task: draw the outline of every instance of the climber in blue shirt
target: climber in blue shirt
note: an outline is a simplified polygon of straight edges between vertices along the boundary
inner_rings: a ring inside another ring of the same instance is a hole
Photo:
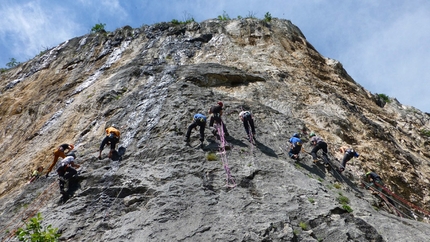
[[[299,134],[295,133],[290,139],[289,141],[290,145],[290,149],[289,154],[290,158],[294,159],[298,159],[299,158],[299,154],[302,148],[302,142]]]
[[[190,142],[190,139],[191,131],[193,128],[197,128],[198,125],[200,128],[200,141],[203,142],[204,140],[204,132],[206,124],[207,117],[202,114],[198,113],[194,115],[193,120],[193,121],[189,126],[187,131],[186,136],[185,142]]]

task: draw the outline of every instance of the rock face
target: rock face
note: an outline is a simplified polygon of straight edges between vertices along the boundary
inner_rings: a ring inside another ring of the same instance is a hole
[[[428,115],[412,107],[403,106],[394,99],[388,102],[364,89],[350,77],[339,62],[321,56],[290,21],[275,19],[268,23],[253,18],[229,21],[211,20],[183,25],[164,23],[133,29],[127,26],[110,33],[92,34],[72,39],[21,65],[0,75],[0,145],[2,152],[0,160],[0,237],[5,241],[14,240],[10,233],[23,226],[22,222],[40,211],[45,223],[60,229],[64,241],[429,241],[430,227],[425,221],[415,221],[410,213],[401,218],[376,207],[374,196],[358,186],[360,177],[366,171],[375,170],[391,190],[421,208],[429,210],[429,140],[430,120]],[[231,173],[237,184],[235,188],[226,187],[226,176],[216,138],[207,127],[203,149],[199,147],[198,132],[193,130],[189,147],[184,142],[185,134],[194,114],[204,113],[219,100],[224,102],[224,120],[231,136],[227,140],[230,146],[226,155]],[[329,147],[329,159],[336,165],[343,157],[337,151],[340,146],[353,146],[361,156],[349,162],[345,172],[326,171],[322,165],[315,165],[308,153],[312,147],[305,143],[300,162],[295,162],[288,157],[288,141],[292,134],[313,131],[326,140]],[[62,143],[75,143],[79,175],[71,189],[73,196],[67,199],[60,195],[55,172],[26,186],[29,173],[38,166],[48,167],[52,160],[52,150]],[[99,146],[106,128],[111,125],[119,126],[122,133],[119,146],[128,148],[121,161],[107,159],[107,148],[101,161],[97,159]],[[256,146],[250,145],[238,116],[242,108],[252,110],[256,124]],[[349,199],[350,212],[340,201],[345,197]],[[215,152],[217,160],[209,159]]]

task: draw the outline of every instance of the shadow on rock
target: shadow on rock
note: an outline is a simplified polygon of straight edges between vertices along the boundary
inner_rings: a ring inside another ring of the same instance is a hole
[[[278,156],[275,152],[274,150],[269,147],[268,147],[262,143],[258,141],[254,141],[256,142],[256,146],[260,151],[268,156],[278,158]]]
[[[63,203],[67,202],[70,198],[74,196],[75,192],[81,188],[80,184],[79,180],[80,181],[79,177],[73,177],[69,179],[69,180],[66,184],[68,183],[68,188],[66,192],[65,192],[61,198],[60,202]]]
[[[298,161],[296,161],[296,164],[300,165],[303,168],[311,173],[316,175],[323,179],[325,179],[326,176],[326,172],[324,166],[321,164],[314,164],[311,166],[309,166],[305,163]]]
[[[124,153],[125,155],[126,148],[121,146],[122,147],[119,147],[118,151],[116,150],[114,150],[112,154],[112,158],[110,158],[114,161],[121,161],[123,157]]]
[[[243,147],[247,147],[250,145],[245,143],[240,140],[234,138],[230,136],[228,139],[228,142],[234,145],[235,146]]]

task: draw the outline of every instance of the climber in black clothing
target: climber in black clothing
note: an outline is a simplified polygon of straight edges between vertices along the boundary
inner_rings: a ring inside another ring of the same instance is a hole
[[[203,142],[204,140],[204,133],[207,117],[202,114],[198,113],[194,115],[193,119],[193,123],[190,124],[187,131],[186,136],[185,142],[190,142],[190,137],[192,129],[197,127],[198,125],[200,128],[200,141]]]
[[[325,167],[329,167],[327,152],[328,153],[327,147],[327,143],[321,138],[317,136],[316,136],[314,132],[313,132],[309,134],[311,138],[310,141],[311,143],[314,147],[311,152],[311,154],[313,158],[313,162],[317,164],[318,158],[316,154],[321,148],[323,151],[323,158]]]
[[[60,191],[63,195],[64,194],[66,193],[65,188],[66,181],[68,180],[77,174],[77,171],[73,168],[79,168],[80,166],[74,162],[77,156],[73,153],[69,153],[63,160],[61,160],[60,166],[57,170],[57,172],[59,176],[59,181]]]
[[[247,134],[247,137],[250,139],[249,136],[250,130],[251,128],[252,136],[252,137],[255,141],[255,132],[254,121],[252,115],[250,111],[244,111],[246,110],[239,112],[239,117],[243,123],[243,125]],[[252,142],[252,140],[250,140],[248,141]]]
[[[355,157],[359,157],[359,155],[354,149],[342,146],[341,148],[340,146],[340,152],[344,154],[344,156],[341,165],[339,169],[340,172],[343,172],[345,170],[346,164],[348,161]]]
[[[212,128],[215,122],[218,124],[222,124],[223,129],[225,136],[229,136],[229,134],[226,128],[226,126],[224,122],[223,123],[221,117],[223,113],[223,104],[220,100],[217,104],[217,105],[211,107],[208,112],[210,114],[212,114],[210,118],[210,120],[209,127]],[[215,134],[216,134],[216,130],[211,131]]]

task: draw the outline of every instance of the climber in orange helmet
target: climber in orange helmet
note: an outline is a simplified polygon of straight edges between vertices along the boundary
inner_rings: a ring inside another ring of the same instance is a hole
[[[120,136],[120,132],[115,126],[111,126],[106,129],[106,135],[101,144],[99,150],[99,155],[98,159],[102,159],[101,155],[102,151],[106,145],[110,144],[110,147],[109,158],[112,158],[113,152],[115,149],[116,145],[119,141]]]

